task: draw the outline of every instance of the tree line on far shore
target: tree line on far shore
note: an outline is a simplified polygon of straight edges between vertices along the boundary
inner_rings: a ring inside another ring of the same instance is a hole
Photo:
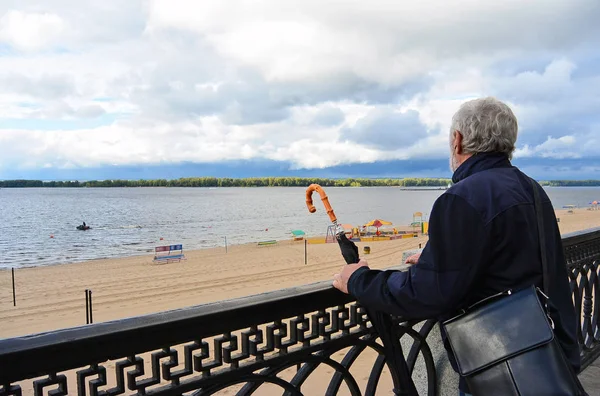
[[[325,187],[362,187],[383,186],[406,187],[444,187],[451,183],[451,179],[441,178],[382,178],[378,179],[362,178],[350,178],[342,179],[320,178],[278,177],[238,178],[195,177],[191,178],[142,180],[58,181],[24,180],[10,180],[0,181],[0,188],[52,187],[305,187],[311,184],[315,183]],[[551,181],[541,181],[540,184],[546,186],[600,186],[600,180],[555,180]]]
[[[570,187],[587,187],[600,186],[600,180],[553,180],[551,181],[541,181],[540,184],[544,186],[549,186]]]
[[[452,180],[441,178],[400,178],[394,179],[390,178],[380,179],[356,178],[337,179],[323,178],[275,177],[241,178],[196,177],[192,178],[141,180],[63,181],[19,180],[12,180],[0,181],[0,187],[14,188],[35,187],[305,187],[311,184],[315,183],[325,187],[331,186],[342,187],[385,186],[412,187],[434,187],[447,186]]]

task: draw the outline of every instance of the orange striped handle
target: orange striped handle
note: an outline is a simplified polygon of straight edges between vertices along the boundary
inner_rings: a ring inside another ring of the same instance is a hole
[[[337,220],[333,210],[328,200],[328,198],[323,189],[320,185],[316,184],[311,184],[306,191],[306,202],[309,212],[312,213],[316,212],[316,209],[313,203],[312,194],[315,190],[319,194],[331,221],[332,222],[336,222]]]

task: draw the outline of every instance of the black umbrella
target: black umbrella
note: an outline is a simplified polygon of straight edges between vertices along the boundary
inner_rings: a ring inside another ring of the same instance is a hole
[[[386,352],[386,358],[394,383],[394,394],[412,396],[418,394],[409,372],[407,363],[404,357],[398,335],[394,333],[394,326],[390,315],[380,311],[375,311],[365,307],[367,314],[380,337]],[[359,260],[358,248],[355,243],[347,238],[343,229],[338,224],[337,219],[325,193],[321,186],[317,184],[311,184],[306,191],[306,202],[309,212],[314,213],[316,209],[313,204],[312,198],[312,194],[315,190],[319,194],[332,223],[335,227],[335,232],[336,239],[340,247],[342,255],[347,264],[357,263]]]

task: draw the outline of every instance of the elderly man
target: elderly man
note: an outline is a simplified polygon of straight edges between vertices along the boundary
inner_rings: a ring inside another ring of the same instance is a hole
[[[533,284],[542,287],[542,267],[539,255],[536,215],[530,179],[510,163],[517,139],[518,125],[515,115],[507,105],[493,98],[483,98],[465,102],[453,117],[450,132],[450,162],[454,185],[436,200],[430,214],[429,240],[420,256],[408,258],[413,265],[407,272],[371,270],[365,260],[344,267],[334,277],[333,286],[354,296],[360,303],[374,309],[412,319],[438,318],[442,322],[458,310],[493,294],[512,288],[518,289]],[[576,336],[576,320],[569,287],[560,234],[552,205],[546,194],[541,189],[548,261],[550,269],[550,314],[555,325],[555,334],[573,368],[579,372],[580,354]],[[460,394],[468,394],[467,383],[461,377]],[[447,342],[446,347],[451,362],[456,371],[456,364]]]

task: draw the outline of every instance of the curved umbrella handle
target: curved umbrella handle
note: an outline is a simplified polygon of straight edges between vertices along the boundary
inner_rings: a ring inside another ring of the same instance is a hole
[[[306,191],[306,202],[309,212],[312,213],[316,212],[315,206],[313,205],[312,194],[315,190],[319,194],[331,221],[337,225],[337,219],[331,206],[328,200],[328,198],[321,186],[317,184],[311,184]]]

